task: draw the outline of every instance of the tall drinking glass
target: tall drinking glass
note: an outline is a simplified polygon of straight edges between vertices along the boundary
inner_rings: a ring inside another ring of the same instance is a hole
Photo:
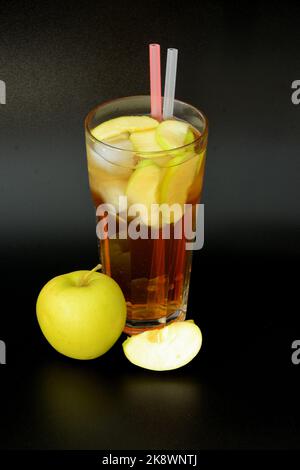
[[[85,127],[89,181],[92,198],[97,212],[97,227],[102,226],[98,232],[99,248],[103,271],[117,282],[123,291],[127,304],[127,320],[125,330],[126,334],[135,334],[151,328],[157,328],[175,320],[184,320],[186,315],[191,266],[192,251],[187,248],[188,237],[185,228],[190,226],[195,233],[197,205],[201,197],[205,164],[208,130],[208,124],[205,115],[190,105],[175,99],[174,110],[174,117],[180,121],[188,123],[192,131],[189,142],[179,148],[150,152],[136,152],[131,147],[121,148],[117,141],[103,142],[95,138],[92,131],[101,123],[120,116],[144,116],[150,114],[150,96],[133,96],[105,102],[90,111],[85,120]],[[139,201],[144,206],[145,212],[131,208]],[[109,231],[108,224],[113,218],[115,222],[114,230]],[[153,201],[161,205],[152,212]]]

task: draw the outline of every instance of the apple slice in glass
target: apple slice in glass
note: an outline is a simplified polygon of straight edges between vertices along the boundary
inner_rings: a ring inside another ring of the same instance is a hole
[[[111,119],[100,124],[91,130],[92,135],[98,140],[102,142],[115,137],[125,132],[132,133],[138,131],[147,131],[145,130],[153,129],[158,126],[158,121],[148,116],[122,116],[115,118]]]
[[[188,123],[178,120],[170,119],[162,122],[157,126],[156,131],[156,138],[158,143],[162,149],[169,150],[178,148],[190,143],[194,140],[193,138],[193,134]]]
[[[135,205],[139,205],[141,209],[140,214],[141,222],[147,225],[158,225],[158,218],[154,216],[154,220],[152,220],[151,213],[152,204],[159,204],[159,186],[162,176],[162,169],[150,160],[143,160],[138,165],[136,169],[132,174],[128,181],[128,184],[126,190],[126,195],[128,199],[128,207]]]

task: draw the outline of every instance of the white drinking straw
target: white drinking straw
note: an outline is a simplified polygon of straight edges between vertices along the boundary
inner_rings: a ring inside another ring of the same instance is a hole
[[[173,116],[174,106],[175,88],[176,82],[177,60],[178,50],[173,48],[168,48],[167,53],[166,75],[165,78],[164,99],[163,104],[163,120],[168,119]]]

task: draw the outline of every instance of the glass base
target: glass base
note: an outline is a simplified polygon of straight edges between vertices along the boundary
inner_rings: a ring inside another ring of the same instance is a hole
[[[148,330],[161,328],[174,321],[184,321],[186,317],[186,311],[182,310],[183,309],[178,309],[171,314],[166,317],[165,316],[160,318],[151,320],[151,319],[147,320],[143,319],[144,320],[139,320],[127,319],[126,324],[124,329],[124,333],[130,336],[136,334],[141,333]]]

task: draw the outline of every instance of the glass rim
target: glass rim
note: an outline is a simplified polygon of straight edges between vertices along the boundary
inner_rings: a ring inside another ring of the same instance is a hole
[[[203,119],[204,125],[204,130],[201,135],[191,142],[182,146],[166,150],[152,151],[140,151],[130,150],[114,146],[98,139],[92,134],[90,127],[90,123],[93,117],[98,110],[114,102],[124,101],[136,98],[147,98],[151,99],[149,95],[133,95],[129,96],[107,100],[102,103],[97,105],[89,111],[85,118],[84,122],[86,131],[90,139],[94,142],[99,143],[108,148],[119,151],[124,152],[124,151],[143,156],[147,157],[148,156],[166,156],[166,152],[169,155],[173,153],[176,154],[177,151],[188,149],[189,147],[197,144],[198,145],[207,138],[208,132],[208,120],[205,114],[194,106],[190,104],[180,100],[175,99],[174,102],[182,104],[194,110]]]

